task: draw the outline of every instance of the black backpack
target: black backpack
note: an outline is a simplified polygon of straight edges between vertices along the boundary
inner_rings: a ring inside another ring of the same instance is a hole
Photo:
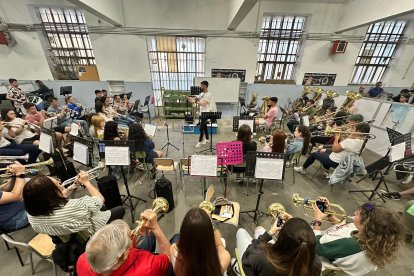
[[[156,196],[165,198],[168,201],[169,205],[169,213],[173,208],[174,210],[174,201],[172,187],[171,181],[167,179],[163,174],[162,177],[155,182],[155,188],[154,188]]]
[[[117,181],[115,176],[111,175],[107,176],[105,176],[101,178],[97,181],[98,188],[105,200],[105,206],[107,209],[111,209],[118,206],[122,206],[122,199],[119,190]]]

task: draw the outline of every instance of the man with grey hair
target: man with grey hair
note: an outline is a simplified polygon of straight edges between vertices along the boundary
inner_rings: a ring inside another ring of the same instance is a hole
[[[127,223],[121,220],[116,220],[98,230],[90,239],[87,244],[85,252],[79,258],[77,264],[77,273],[82,276],[89,275],[109,275],[113,276],[124,275],[146,275],[150,276],[167,275],[168,270],[170,265],[169,260],[169,253],[170,243],[162,231],[157,222],[157,216],[155,212],[149,209],[141,213],[141,217],[147,220],[142,230],[143,232],[150,231],[153,235],[158,243],[160,251],[160,255],[156,255],[146,250],[139,248],[151,246],[155,249],[155,246],[149,245],[150,242],[144,242],[144,246],[140,245],[138,249],[133,247],[131,239],[131,231]]]

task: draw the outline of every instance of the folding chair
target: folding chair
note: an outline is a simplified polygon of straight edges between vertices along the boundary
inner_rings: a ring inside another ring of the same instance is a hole
[[[154,164],[156,171],[156,172],[160,171],[164,174],[166,172],[172,172],[175,174],[175,178],[177,185],[177,190],[179,186],[179,183],[177,179],[177,171],[178,163],[173,160],[174,159],[168,158],[155,158],[154,160]]]
[[[242,162],[244,163],[231,165],[231,170],[229,171],[233,174],[234,173],[234,169],[237,168],[244,168],[244,171],[239,173],[239,174],[243,175],[242,180],[245,179],[246,179],[247,183],[246,190],[246,196],[248,196],[248,190],[249,182],[249,178],[244,176],[246,175],[245,174],[246,162]]]
[[[302,151],[298,151],[298,152],[292,154],[289,159],[290,167],[292,169],[293,183],[294,185],[295,183],[295,173],[294,166],[299,164],[301,155],[302,155]]]
[[[284,124],[286,117],[287,119],[288,113],[284,108],[279,106],[280,109],[282,113],[282,116],[280,118],[276,118],[275,121],[275,126],[278,122],[279,124],[279,129],[283,129],[284,131],[284,125],[286,124]]]
[[[182,188],[184,191],[185,187],[185,178],[183,178],[187,175],[190,175],[191,162],[191,158],[190,157],[188,158],[184,158],[180,159],[180,179],[182,184]]]
[[[143,179],[147,176],[148,176],[148,180],[151,180],[151,173],[152,167],[153,167],[151,163],[146,163],[146,153],[143,151],[136,151],[135,153],[135,157],[142,165],[144,170],[144,174],[139,178],[139,184],[142,185],[142,179]]]
[[[144,101],[144,104],[139,111],[139,112],[148,114],[149,123],[151,123],[151,117],[149,107],[150,95],[146,96],[146,97]]]
[[[54,263],[52,259],[52,253],[55,248],[55,244],[53,243],[51,238],[47,235],[43,234],[38,234],[31,240],[27,243],[16,241],[6,234],[2,234],[1,236],[7,243],[12,245],[16,248],[27,251],[29,252],[30,262],[33,275],[35,272],[33,261],[33,253],[46,260],[52,263],[53,267],[54,275],[57,275],[56,265]],[[23,264],[19,253],[18,252],[19,259],[23,266]]]

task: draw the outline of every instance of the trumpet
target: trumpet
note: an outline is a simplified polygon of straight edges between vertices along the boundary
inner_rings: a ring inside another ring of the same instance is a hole
[[[99,162],[97,167],[94,168],[86,172],[87,173],[89,177],[88,179],[90,180],[98,177],[101,172],[105,167],[105,165],[103,162]],[[61,185],[65,188],[71,191],[77,188],[78,178],[78,176],[74,176],[76,177],[73,177],[64,181]]]
[[[4,126],[13,127],[23,127],[27,124],[26,123],[24,124],[14,123],[8,122],[4,122]]]
[[[152,209],[155,213],[160,214],[164,214],[169,211],[169,206],[168,201],[164,198],[160,197],[156,197],[158,198],[155,198],[152,204]],[[137,221],[136,220],[137,226],[136,228],[132,230],[131,235],[133,237],[138,237],[143,226],[147,221],[148,220],[144,218],[140,218],[142,219]]]
[[[312,205],[312,204],[316,204],[321,202],[317,200],[312,200],[305,198],[300,197],[298,193],[294,193],[292,197],[292,202],[294,206],[299,207],[303,204],[304,214],[307,216],[313,217],[313,213],[311,214],[308,213],[309,210],[313,212],[314,211]],[[330,215],[336,216],[340,218],[341,219],[340,223],[344,221],[347,217],[345,210],[339,205],[330,203],[329,208],[324,210],[324,213]],[[329,207],[325,205],[326,206],[318,206],[320,209],[324,207]],[[327,217],[326,221],[329,221]]]
[[[28,169],[26,168],[37,167],[43,165],[49,166],[53,166],[54,162],[52,158],[49,159],[49,160],[41,162],[26,165],[22,166],[26,169],[25,172],[26,173],[31,174],[35,174],[40,170],[32,169]],[[12,177],[12,174],[10,173],[6,173],[1,175],[0,176],[2,178],[8,178]],[[0,168],[0,171],[6,171],[8,170],[7,166],[6,168]]]
[[[406,162],[395,164],[393,168],[395,170],[393,171],[400,172],[409,174],[413,174],[414,172],[414,161],[408,161],[410,162]],[[397,167],[402,165],[404,169],[405,170],[398,169]]]
[[[27,155],[19,156],[0,156],[0,163],[12,163],[16,160],[23,160],[27,162],[29,158],[29,154],[25,154]]]

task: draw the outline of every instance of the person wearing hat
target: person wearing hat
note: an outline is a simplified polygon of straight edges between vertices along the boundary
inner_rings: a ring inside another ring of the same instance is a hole
[[[270,104],[270,107],[267,113],[266,114],[262,113],[261,114],[261,118],[257,118],[255,122],[256,125],[265,125],[268,127],[270,127],[277,116],[278,110],[277,104],[278,98],[276,97],[270,97],[268,101],[268,104]]]

